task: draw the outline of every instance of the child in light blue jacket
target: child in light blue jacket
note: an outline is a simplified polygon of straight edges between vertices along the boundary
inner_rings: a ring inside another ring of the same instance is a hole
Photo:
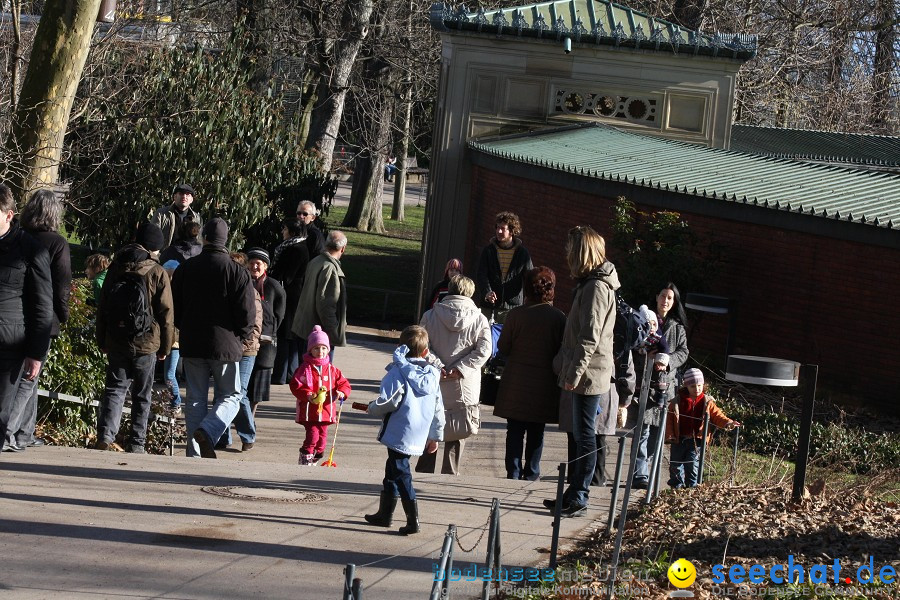
[[[399,494],[407,519],[407,524],[398,530],[403,536],[419,532],[418,511],[409,462],[410,456],[437,452],[438,442],[443,440],[444,410],[440,389],[440,370],[428,361],[428,335],[424,328],[416,325],[408,327],[401,332],[400,345],[393,354],[393,358],[381,383],[379,397],[365,407],[368,413],[385,417],[377,439],[388,448],[388,455],[378,513],[365,515],[365,520],[371,524],[386,527],[390,525]]]

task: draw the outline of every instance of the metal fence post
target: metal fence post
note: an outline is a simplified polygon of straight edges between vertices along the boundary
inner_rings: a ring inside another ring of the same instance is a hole
[[[500,528],[499,500],[493,497],[489,529],[486,565],[490,577],[484,578],[482,594],[482,600],[487,600],[489,593],[489,586],[492,581],[497,581],[499,586],[500,566]]]
[[[615,540],[613,555],[611,561],[611,571],[608,586],[608,597],[613,598],[618,564],[627,516],[627,511],[633,480],[642,424],[647,402],[652,365],[651,361],[647,360],[645,364],[638,407],[637,426],[633,431],[630,455],[630,462],[623,500],[622,510],[620,511],[618,527]]]
[[[352,596],[352,589],[353,581],[355,573],[355,564],[347,564],[344,571],[345,577],[343,591],[343,600],[351,600]]]
[[[658,436],[655,444],[654,455],[654,459],[649,473],[648,488],[644,503],[648,504],[659,495],[659,480],[661,469],[665,437],[665,431],[668,413],[668,405],[663,408],[661,425],[658,428]]]
[[[362,600],[363,596],[363,587],[361,578],[354,578],[353,581],[351,590],[352,600]]]
[[[557,487],[557,491],[554,510],[554,518],[552,530],[551,548],[549,568],[555,570],[557,566],[557,556],[558,548],[561,513],[566,475],[566,463],[559,463],[558,471],[559,471]]]
[[[702,433],[700,453],[699,466],[697,480],[697,485],[702,484],[703,480],[704,468],[707,443],[706,443],[709,430],[709,412],[704,411],[704,419]],[[683,470],[689,468],[685,463],[682,467]],[[680,443],[680,438],[677,442]]]
[[[804,492],[811,437],[811,428],[813,418],[818,369],[817,365],[807,364],[801,366],[799,379],[804,387],[803,396],[803,404],[801,416],[797,458],[793,483],[792,498],[794,502],[800,502]]]
[[[740,430],[740,425],[735,428],[733,451],[732,468],[731,470],[730,485],[734,485],[735,478],[737,466],[737,460],[739,440]]]
[[[614,486],[612,490],[608,520],[607,521],[607,533],[612,532],[616,511],[619,492],[619,487],[621,483],[621,475],[624,458],[625,442],[625,435],[619,437],[619,443],[614,481]],[[555,554],[553,558],[555,561]]]
[[[449,583],[452,566],[452,545],[456,530],[455,525],[451,524],[445,534],[438,565],[438,571],[434,574],[432,589],[428,600],[436,600],[449,597]]]

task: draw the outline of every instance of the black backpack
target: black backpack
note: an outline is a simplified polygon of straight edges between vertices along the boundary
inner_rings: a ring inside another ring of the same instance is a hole
[[[124,272],[111,285],[104,299],[107,307],[107,323],[110,334],[115,338],[132,340],[148,333],[151,329],[154,318],[151,311],[149,295],[144,277],[134,272]]]
[[[615,292],[617,314],[614,329],[614,352],[617,363],[627,363],[627,353],[638,348],[646,342],[650,332],[650,326],[647,320],[636,310],[626,303],[618,291]]]

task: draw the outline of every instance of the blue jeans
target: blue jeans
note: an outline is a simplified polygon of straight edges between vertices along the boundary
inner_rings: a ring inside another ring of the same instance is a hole
[[[183,358],[183,363],[187,392],[187,399],[185,416],[188,440],[186,451],[188,457],[200,457],[199,448],[193,437],[195,431],[202,428],[209,440],[214,441],[220,438],[239,410],[241,394],[241,385],[238,362],[229,362],[199,358]],[[214,382],[213,402],[211,412],[208,403],[209,381],[211,375]]]
[[[171,405],[173,408],[181,406],[182,402],[179,386],[176,375],[177,367],[180,356],[180,352],[178,348],[172,348],[164,363],[165,378],[170,388],[172,394]]]
[[[660,430],[659,426],[648,424],[644,424],[642,428],[636,460],[633,481],[645,483],[649,482],[649,471],[652,464],[659,438]]]
[[[24,357],[20,357],[13,358],[0,358],[0,445],[2,445],[6,439],[7,435],[7,428],[10,417],[10,412],[14,403],[19,383],[21,376]]]
[[[505,465],[508,479],[523,479],[533,481],[538,480],[540,475],[540,462],[542,454],[545,424],[536,422],[530,422],[508,419],[507,427]],[[523,462],[523,450],[524,452],[524,465]]]
[[[604,394],[584,395],[573,392],[573,431],[576,447],[576,459],[570,467],[572,471],[571,483],[564,495],[564,503],[569,505],[586,506],[589,498],[589,488],[596,467],[597,453],[596,435],[595,430],[598,407]]]
[[[385,468],[385,476],[383,482],[385,492],[392,497],[396,497],[399,495],[402,499],[411,500],[416,500],[416,495],[412,483],[412,478],[409,461],[410,456],[398,452],[388,448],[388,457]]]
[[[239,410],[233,421],[234,427],[243,443],[254,443],[256,436],[255,423],[253,418],[252,411],[247,393],[249,382],[256,356],[244,356],[239,363],[239,372],[241,391]],[[229,426],[219,440],[219,445],[229,446],[232,442],[231,430]]]
[[[679,442],[672,444],[670,454],[670,473],[669,486],[673,488],[696,487],[699,473],[699,458],[703,443],[702,438],[682,437]]]

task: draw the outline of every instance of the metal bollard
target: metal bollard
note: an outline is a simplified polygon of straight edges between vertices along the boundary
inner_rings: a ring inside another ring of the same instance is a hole
[[[622,468],[624,459],[625,441],[625,436],[620,436],[616,467],[614,479],[614,486],[611,495],[609,514],[607,522],[607,532],[612,532],[614,519],[615,517],[620,486],[621,482]]]

